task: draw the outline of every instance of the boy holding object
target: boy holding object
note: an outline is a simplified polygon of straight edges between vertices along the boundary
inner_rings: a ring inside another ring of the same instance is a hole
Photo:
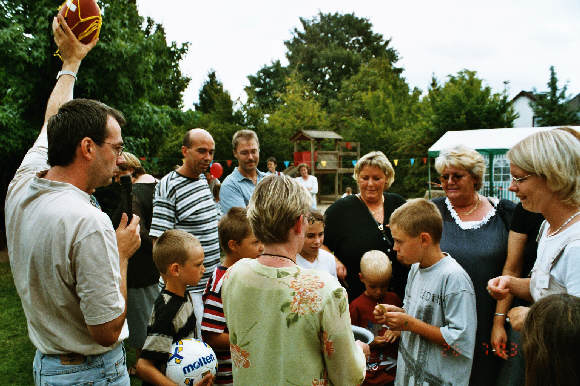
[[[386,328],[386,326],[376,321],[373,312],[376,305],[381,303],[393,305],[398,307],[402,305],[399,297],[393,292],[388,291],[389,284],[392,277],[392,268],[391,263],[386,254],[377,250],[372,250],[365,253],[361,259],[359,278],[365,286],[365,292],[350,303],[349,308],[352,325],[363,327],[373,332],[375,339],[370,344],[371,354],[367,362],[367,369],[364,385],[392,385],[396,372],[398,342],[395,342],[400,335],[400,331],[394,331]]]
[[[408,276],[403,309],[386,303],[377,305],[374,312],[378,322],[387,324],[390,329],[401,332],[395,385],[419,384],[468,385],[471,369],[475,342],[476,320],[476,309],[473,285],[469,277],[462,267],[450,256],[440,250],[439,244],[442,232],[442,219],[436,205],[424,199],[414,199],[398,208],[391,216],[390,227],[398,260],[404,264],[412,264]]]
[[[203,275],[205,268],[203,264],[204,252],[199,240],[194,236],[184,231],[172,229],[164,232],[158,239],[153,248],[153,260],[165,283],[164,288],[155,302],[147,331],[147,337],[140,357],[136,366],[138,375],[143,381],[143,385],[175,385],[175,383],[164,375],[172,344],[184,338],[196,338],[196,321],[192,299],[186,289],[188,285],[196,285]],[[196,386],[212,385],[213,379],[211,374],[207,374]]]

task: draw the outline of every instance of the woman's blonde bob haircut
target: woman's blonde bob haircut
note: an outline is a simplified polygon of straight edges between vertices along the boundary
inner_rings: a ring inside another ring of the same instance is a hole
[[[458,145],[454,147],[442,150],[435,161],[435,168],[439,174],[442,174],[446,168],[450,167],[461,168],[467,171],[471,175],[475,182],[474,187],[476,191],[481,189],[483,182],[483,178],[486,168],[485,162],[483,156],[475,150],[463,145]]]
[[[270,175],[262,180],[256,187],[248,205],[247,215],[254,234],[257,239],[265,244],[282,243],[288,241],[289,232],[301,215],[307,216],[310,211],[311,201],[309,193],[291,178],[284,175]]]
[[[525,138],[516,144],[507,154],[510,163],[522,169],[528,173],[543,177],[546,181],[548,187],[565,205],[580,206],[580,141],[567,131],[559,129],[550,130],[537,132]]]
[[[373,151],[366,154],[358,160],[355,166],[354,173],[354,179],[358,182],[358,178],[360,174],[364,167],[377,167],[385,174],[386,178],[385,190],[390,188],[390,187],[394,181],[395,176],[395,172],[389,160],[383,152],[379,151]]]

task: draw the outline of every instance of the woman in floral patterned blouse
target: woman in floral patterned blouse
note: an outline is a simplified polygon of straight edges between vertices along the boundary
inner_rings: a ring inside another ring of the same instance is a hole
[[[283,176],[269,176],[258,184],[249,203],[248,216],[256,237],[265,244],[265,252],[257,259],[243,259],[230,268],[224,278],[222,294],[225,315],[230,337],[234,382],[243,385],[355,385],[363,382],[369,349],[367,345],[359,341],[355,342],[351,330],[346,293],[334,277],[325,272],[299,268],[294,261],[303,244],[310,199],[306,191],[290,178]]]

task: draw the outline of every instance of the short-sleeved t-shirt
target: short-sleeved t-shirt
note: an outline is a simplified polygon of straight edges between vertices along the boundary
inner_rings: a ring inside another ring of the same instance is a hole
[[[153,205],[153,213],[150,233],[150,237],[159,237],[167,229],[180,229],[198,237],[204,251],[204,259],[205,273],[197,285],[188,288],[190,292],[202,293],[215,268],[219,264],[220,254],[218,231],[218,221],[219,217],[215,202],[205,177],[201,173],[198,179],[185,177],[176,171],[172,171],[161,179],[156,187]]]
[[[147,337],[141,353],[142,358],[150,360],[159,371],[165,374],[167,362],[170,356],[170,350],[173,343],[186,338],[197,338],[196,333],[196,319],[194,313],[193,303],[188,292],[185,293],[185,298],[164,289],[159,295],[154,304],[152,314],[147,329]],[[144,382],[143,385],[149,385]]]
[[[515,207],[510,228],[511,231],[527,235],[527,239],[524,248],[523,259],[524,257],[524,262],[522,270],[522,277],[528,277],[536,260],[538,243],[537,240],[539,230],[544,218],[541,214],[528,211],[524,209],[521,203],[518,203]]]
[[[317,258],[312,262],[307,260],[299,254],[296,257],[296,263],[301,267],[307,269],[315,269],[327,272],[336,278],[337,278],[336,269],[336,263],[334,255],[322,249],[319,249]]]

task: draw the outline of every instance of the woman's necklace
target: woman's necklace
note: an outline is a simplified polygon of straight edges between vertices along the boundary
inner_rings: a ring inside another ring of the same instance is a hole
[[[259,256],[266,256],[277,257],[287,259],[291,261],[295,264],[297,263],[292,259],[289,257],[281,255],[267,253],[263,253]]]
[[[462,216],[467,216],[471,214],[477,210],[479,206],[480,202],[480,197],[478,193],[477,195],[477,199],[475,204],[472,209],[466,212],[459,213],[459,212],[454,206],[455,211],[459,214],[464,215]]]
[[[549,235],[546,236],[550,237],[558,233],[569,223],[576,217],[579,215],[580,215],[580,211],[578,211],[571,216],[559,227],[553,232],[547,234]]]

